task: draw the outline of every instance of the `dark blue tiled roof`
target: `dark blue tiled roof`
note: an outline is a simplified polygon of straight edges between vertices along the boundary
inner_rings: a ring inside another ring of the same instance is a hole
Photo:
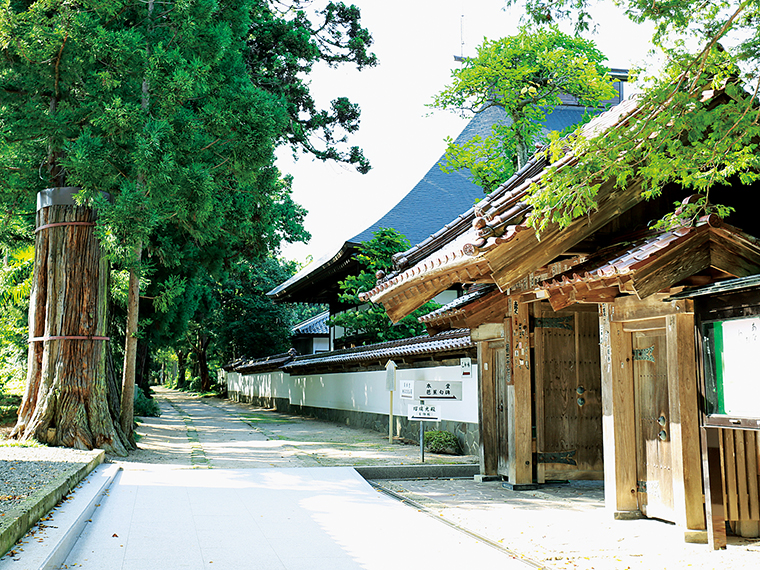
[[[430,169],[424,177],[388,212],[372,225],[348,241],[358,243],[372,239],[374,233],[381,228],[393,228],[406,236],[413,245],[419,243],[444,226],[458,215],[468,210],[480,199],[484,197],[483,190],[472,182],[470,171],[465,169],[450,173],[444,173],[441,169],[441,163],[446,163],[443,155]],[[507,122],[506,112],[498,107],[492,107],[475,115],[456,139],[457,143],[465,142],[477,135],[485,138],[491,134],[492,125]],[[554,130],[560,131],[581,121],[586,110],[582,107],[572,106],[557,107],[545,120],[544,134]]]
[[[292,334],[297,335],[329,335],[329,328],[327,322],[330,316],[329,309],[296,325],[291,330]]]

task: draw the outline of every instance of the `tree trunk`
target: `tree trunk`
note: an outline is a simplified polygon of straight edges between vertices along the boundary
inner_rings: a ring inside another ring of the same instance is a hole
[[[114,424],[109,409],[106,367],[108,266],[94,235],[94,214],[93,209],[74,205],[72,196],[77,189],[55,188],[41,192],[38,198],[36,246],[33,286],[30,299],[28,369],[26,388],[12,437],[24,440],[32,438],[51,445],[85,449],[101,448],[112,454],[127,455],[126,443]]]
[[[207,350],[210,340],[208,336],[204,334],[200,336],[199,342],[198,359],[199,373],[201,381],[201,393],[207,393],[210,389],[210,376],[208,367]]]
[[[187,355],[185,351],[181,350],[176,350],[177,358],[177,365],[178,369],[177,374],[176,388],[180,390],[185,388],[186,384]]]
[[[149,379],[150,365],[149,346],[147,342],[138,339],[136,360],[135,381],[137,387],[142,390],[146,397],[150,397]]]
[[[136,268],[131,268],[130,272],[127,310],[127,321],[123,372],[122,381],[121,415],[120,419],[121,429],[133,443],[135,371],[136,364],[138,315],[139,309],[139,276]],[[136,263],[140,261],[142,249],[141,243],[135,248]]]

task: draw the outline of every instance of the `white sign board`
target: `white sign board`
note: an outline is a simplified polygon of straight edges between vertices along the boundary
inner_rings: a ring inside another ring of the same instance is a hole
[[[437,404],[410,404],[408,406],[408,419],[412,421],[440,421],[441,417],[441,407]]]
[[[460,360],[461,374],[463,378],[468,378],[472,376],[472,359],[468,357],[466,358],[461,358]]]
[[[414,390],[415,380],[399,380],[400,388],[400,397],[403,399],[414,399]]]
[[[462,381],[432,381],[416,380],[414,387],[414,399],[423,400],[447,400],[449,401],[462,400]]]

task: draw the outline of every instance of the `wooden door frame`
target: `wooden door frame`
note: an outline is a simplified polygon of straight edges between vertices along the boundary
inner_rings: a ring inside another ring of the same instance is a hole
[[[602,371],[603,429],[605,478],[605,502],[618,518],[631,518],[640,514],[636,489],[636,451],[634,405],[634,384],[632,360],[632,331],[646,330],[647,320],[653,326],[666,318],[666,348],[673,468],[674,522],[685,529],[696,530],[705,529],[705,523],[698,414],[696,333],[692,301],[663,302],[665,295],[657,294],[644,300],[628,297],[600,305],[600,343]]]

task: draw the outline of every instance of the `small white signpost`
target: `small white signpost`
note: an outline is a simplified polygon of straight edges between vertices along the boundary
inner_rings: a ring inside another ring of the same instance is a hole
[[[393,395],[396,385],[396,372],[397,366],[393,360],[389,360],[386,365],[386,387],[390,394],[389,417],[389,443],[393,444]]]

